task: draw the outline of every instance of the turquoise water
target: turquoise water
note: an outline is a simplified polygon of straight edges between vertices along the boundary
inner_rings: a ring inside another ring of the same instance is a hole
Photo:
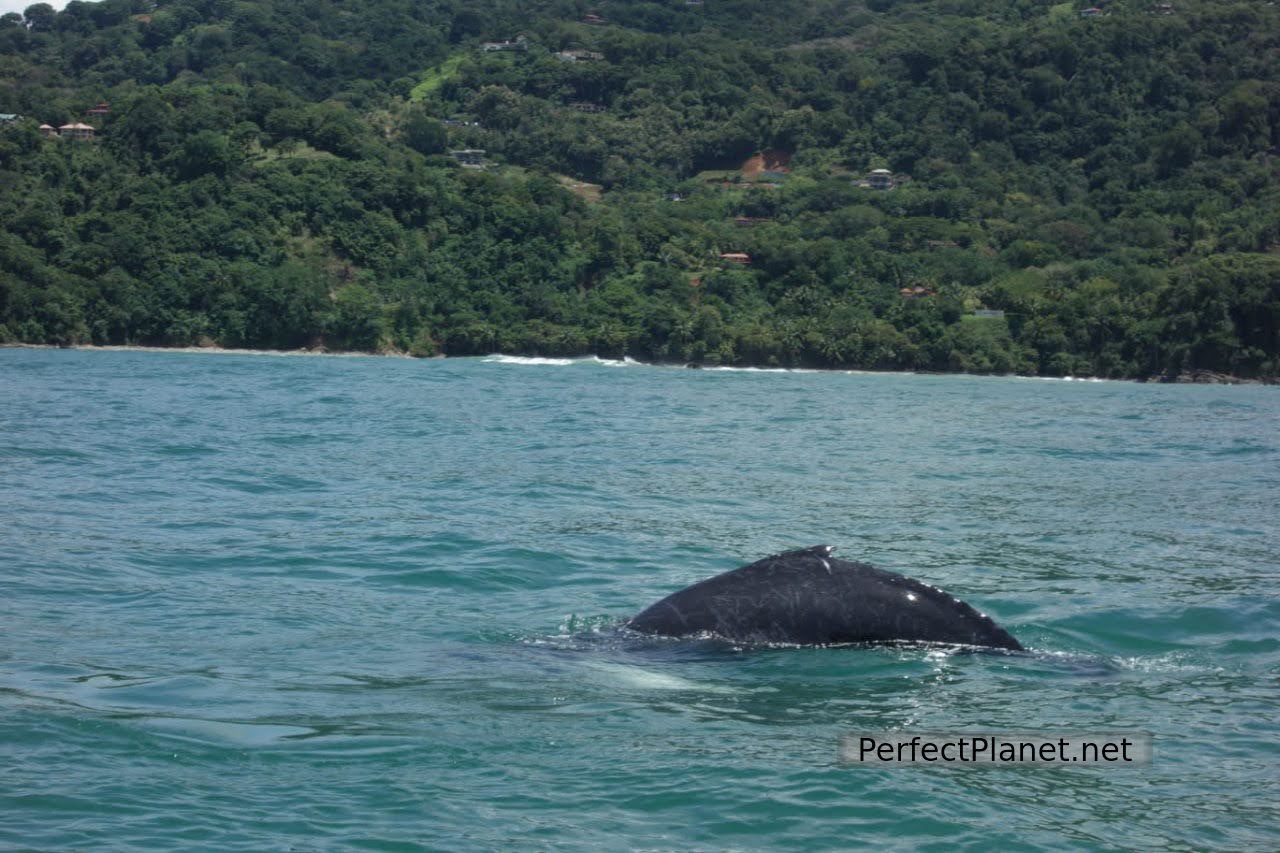
[[[514,359],[411,360],[214,354],[0,350],[0,846],[31,848],[745,850],[953,847],[1280,847],[1280,531],[1280,391],[1272,388],[1166,386],[973,377],[687,370],[588,361],[527,363]],[[1025,656],[918,649],[737,650],[708,643],[640,641],[619,635],[616,622],[681,586],[781,549],[817,544],[937,584],[991,614],[1033,651]],[[869,768],[839,764],[836,741],[845,731],[1093,731],[1150,730],[1156,755],[1150,768]]]

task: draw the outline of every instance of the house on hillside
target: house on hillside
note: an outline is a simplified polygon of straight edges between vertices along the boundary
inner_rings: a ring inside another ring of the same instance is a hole
[[[451,157],[464,168],[478,169],[482,169],[486,168],[485,153],[487,152],[483,149],[462,149],[460,150],[454,150],[449,152]]]
[[[58,133],[61,138],[79,141],[92,141],[94,138],[95,129],[90,125],[82,123],[69,123],[58,128]]]
[[[1082,18],[1095,18],[1105,16],[1106,14],[1105,10],[1098,7],[1090,7],[1079,11],[1079,16]]]
[[[874,169],[869,172],[866,179],[867,186],[873,189],[880,190],[891,190],[894,186],[894,182],[892,174],[888,169]]]
[[[605,105],[596,102],[578,101],[569,103],[568,107],[575,110],[586,113],[601,113],[606,112],[607,108]]]
[[[102,118],[107,116],[110,112],[109,103],[104,101],[105,102],[100,102],[85,111],[85,115]]]
[[[528,50],[528,39],[522,34],[511,40],[507,40],[491,42],[482,42],[480,46],[481,52],[492,52],[515,51],[523,52]]]
[[[731,263],[735,263],[744,266],[749,266],[751,263],[751,258],[748,253],[732,252],[730,253],[720,253],[720,259]]]
[[[606,19],[602,16],[596,13],[588,13],[583,16],[582,21],[583,23],[591,25],[603,25],[607,23]]]
[[[22,120],[23,116],[19,114],[0,113],[0,124],[12,124]]]
[[[41,124],[38,129],[38,132],[46,138],[53,139],[58,138],[58,130],[49,124]]]
[[[604,59],[604,55],[599,52],[582,49],[571,49],[558,52],[556,55],[558,59],[569,62],[588,61],[599,61]]]

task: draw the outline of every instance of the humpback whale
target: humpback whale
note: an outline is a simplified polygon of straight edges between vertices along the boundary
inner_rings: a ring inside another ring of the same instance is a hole
[[[695,584],[662,599],[629,620],[625,626],[640,633],[671,637],[714,636],[741,643],[801,645],[923,643],[956,644],[1022,651],[1021,643],[986,615],[937,588],[908,577],[861,563],[834,558],[832,546],[816,546],[777,554]]]

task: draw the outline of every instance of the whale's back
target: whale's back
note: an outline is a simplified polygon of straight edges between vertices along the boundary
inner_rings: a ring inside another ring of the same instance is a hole
[[[819,546],[775,555],[700,582],[665,598],[630,619],[628,627],[638,632],[675,637],[710,635],[744,643],[817,645],[851,643],[934,642],[1019,650],[1023,647],[1008,632],[964,602],[922,582],[865,564],[833,558],[830,546]]]

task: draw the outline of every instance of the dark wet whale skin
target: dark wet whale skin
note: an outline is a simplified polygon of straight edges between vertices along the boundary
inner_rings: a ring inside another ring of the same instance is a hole
[[[989,617],[939,589],[907,577],[865,564],[833,558],[831,546],[817,546],[776,555],[700,582],[664,598],[631,619],[626,626],[638,632],[673,637],[712,635],[741,643],[817,645],[852,643],[940,643],[1022,650],[1021,644]]]

